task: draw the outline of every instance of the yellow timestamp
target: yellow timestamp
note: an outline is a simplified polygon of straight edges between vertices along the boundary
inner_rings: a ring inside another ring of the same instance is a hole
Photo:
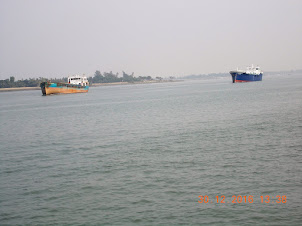
[[[234,195],[230,197],[227,197],[223,195],[218,196],[214,196],[216,197],[210,199],[209,196],[205,195],[199,195],[198,198],[199,198],[198,203],[254,203],[254,199],[255,200],[262,203],[286,203],[287,201],[286,195],[282,195],[271,196],[267,195],[263,196],[263,195],[255,197],[251,195]]]

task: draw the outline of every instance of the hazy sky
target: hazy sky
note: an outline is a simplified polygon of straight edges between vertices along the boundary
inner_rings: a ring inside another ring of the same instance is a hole
[[[244,68],[250,64],[257,64],[265,71],[272,71],[296,69],[302,69],[302,0],[147,0],[20,0],[0,0],[0,79],[5,79],[14,75],[17,79],[33,77],[61,77],[73,74],[80,74],[93,75],[95,70],[106,71],[135,73],[135,76],[179,76],[193,74],[201,74],[215,72],[228,72],[237,67]]]

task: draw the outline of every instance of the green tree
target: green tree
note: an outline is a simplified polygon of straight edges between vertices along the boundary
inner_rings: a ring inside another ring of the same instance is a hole
[[[93,79],[92,77],[92,82],[95,83],[102,83],[104,81],[104,77],[98,69],[95,73]]]

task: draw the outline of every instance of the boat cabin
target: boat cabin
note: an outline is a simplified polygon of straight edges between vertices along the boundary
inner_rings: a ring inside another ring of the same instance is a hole
[[[69,76],[68,79],[68,83],[71,84],[84,86],[88,86],[89,84],[88,79],[87,81],[87,77],[83,76],[76,75],[74,76]]]
[[[249,74],[251,74],[258,75],[262,73],[259,66],[254,67],[253,65],[248,67],[247,68],[246,73]]]

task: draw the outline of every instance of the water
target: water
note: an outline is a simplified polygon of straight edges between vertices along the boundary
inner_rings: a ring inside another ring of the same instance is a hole
[[[43,96],[40,91],[29,91],[0,93],[0,224],[59,224],[168,225],[182,224],[249,225],[299,225],[302,220],[302,138],[302,75],[273,75],[264,77],[262,82],[239,84],[231,84],[231,78],[214,79],[155,84],[97,87],[93,88],[86,94]],[[253,196],[253,202],[232,203],[234,196]],[[198,203],[200,194],[209,197],[209,203]],[[277,203],[278,195],[286,197],[286,203]],[[226,203],[217,203],[216,196],[221,200],[224,194]],[[265,203],[266,195],[270,196],[270,203]],[[264,196],[263,204],[259,196]]]

